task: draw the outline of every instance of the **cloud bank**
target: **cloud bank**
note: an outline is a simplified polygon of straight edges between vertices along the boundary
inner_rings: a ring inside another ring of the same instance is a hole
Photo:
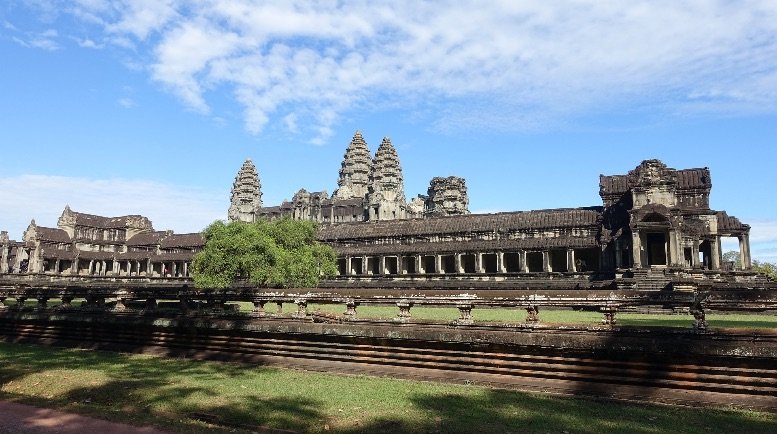
[[[212,93],[229,94],[242,109],[245,129],[258,135],[271,121],[308,135],[315,144],[325,141],[338,119],[356,112],[402,107],[441,129],[460,128],[542,129],[597,112],[649,109],[666,115],[774,113],[777,109],[777,1],[583,1],[553,2],[537,1],[449,2],[401,1],[389,2],[347,1],[330,2],[223,0],[76,0],[65,10],[90,34],[72,35],[92,47],[109,45],[121,47],[136,56],[151,78],[177,96],[190,110],[212,114]]]

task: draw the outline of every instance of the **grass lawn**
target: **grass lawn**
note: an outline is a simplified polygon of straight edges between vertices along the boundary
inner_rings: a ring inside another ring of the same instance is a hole
[[[7,399],[138,424],[153,424],[170,431],[185,433],[228,432],[249,432],[259,426],[310,432],[367,433],[377,432],[448,433],[639,433],[703,433],[716,432],[777,433],[777,414],[599,402],[465,386],[360,376],[348,376],[263,367],[248,367],[232,364],[55,348],[25,344],[0,343],[0,399]],[[218,421],[217,425],[206,424],[202,419]]]

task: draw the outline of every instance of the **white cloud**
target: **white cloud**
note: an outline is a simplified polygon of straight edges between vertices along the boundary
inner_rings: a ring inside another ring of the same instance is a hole
[[[233,91],[236,101],[243,106],[246,130],[259,134],[268,123],[294,113],[297,122],[316,143],[325,141],[334,122],[346,112],[395,104],[427,113],[428,122],[442,129],[499,126],[503,128],[537,129],[600,110],[616,110],[624,106],[657,108],[669,114],[774,113],[777,109],[777,3],[770,1],[637,1],[633,2],[583,1],[564,3],[537,1],[515,2],[439,2],[400,1],[381,4],[365,1],[330,2],[227,0],[171,1],[119,1],[79,0],[76,15],[89,22],[103,22],[104,40],[120,41],[145,61],[152,78],[174,92],[191,110],[208,113],[208,91]]]
[[[133,108],[137,106],[136,102],[131,98],[125,97],[124,97],[117,100],[117,104],[124,108],[128,109]]]
[[[75,211],[106,216],[118,216],[132,214],[140,214],[150,218],[156,229],[172,229],[180,233],[199,231],[216,219],[225,218],[228,205],[228,191],[203,191],[190,188],[141,180],[121,179],[93,179],[56,176],[25,175],[14,177],[0,177],[0,208],[3,212],[2,230],[7,230],[12,239],[19,239],[33,217],[40,226],[54,227],[65,205],[69,205]]]

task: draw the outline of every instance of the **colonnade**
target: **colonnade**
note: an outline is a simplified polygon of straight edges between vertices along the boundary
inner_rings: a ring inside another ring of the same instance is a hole
[[[421,253],[409,255],[346,255],[339,258],[339,274],[348,276],[361,275],[396,275],[419,274],[477,274],[496,273],[565,272],[596,271],[599,269],[600,253],[596,253],[595,261],[591,261],[591,249],[553,249],[533,251],[527,250],[441,253]],[[580,251],[589,251],[581,255]],[[588,259],[580,259],[578,255]]]

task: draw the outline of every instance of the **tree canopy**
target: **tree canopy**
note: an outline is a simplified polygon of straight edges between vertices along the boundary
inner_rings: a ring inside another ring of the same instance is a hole
[[[777,265],[769,262],[756,260],[751,260],[751,266],[752,270],[766,275],[771,279],[777,281]],[[741,268],[741,262],[739,252],[735,251],[728,251],[723,254],[723,262],[733,262],[736,268]]]
[[[317,227],[314,222],[294,220],[286,218],[272,221],[262,220],[252,223],[215,221],[204,230],[205,244],[203,250],[195,255],[192,265],[195,286],[203,288],[227,288],[237,280],[245,280],[257,286],[280,288],[307,288],[317,286],[321,277],[336,275],[336,254],[332,248],[319,242],[315,238]]]

